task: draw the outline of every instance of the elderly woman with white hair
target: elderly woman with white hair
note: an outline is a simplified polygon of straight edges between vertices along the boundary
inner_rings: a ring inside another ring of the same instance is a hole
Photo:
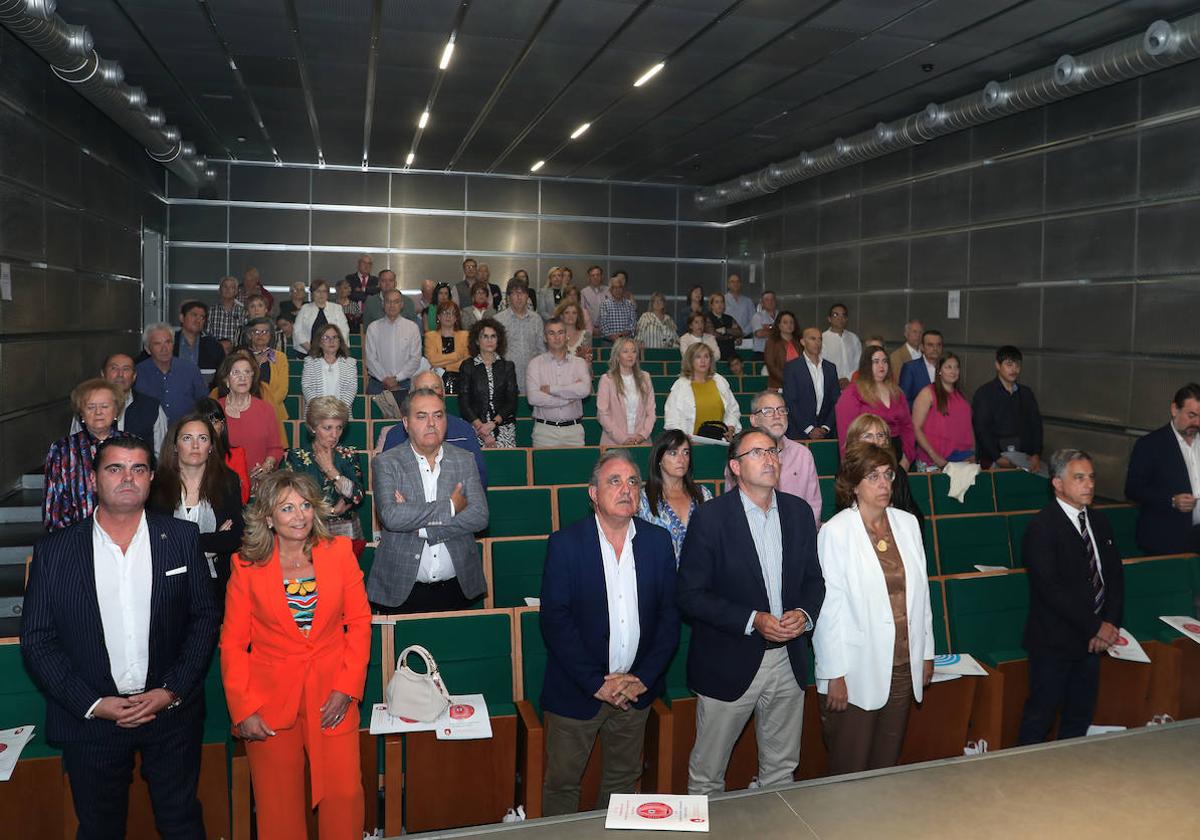
[[[349,407],[335,396],[320,396],[308,402],[305,420],[310,440],[308,446],[289,449],[284,458],[283,468],[306,474],[316,482],[331,512],[324,522],[331,535],[351,537],[356,553],[361,553],[364,543],[363,532],[357,511],[363,501],[365,493],[363,478],[355,450],[339,443],[349,418]]]

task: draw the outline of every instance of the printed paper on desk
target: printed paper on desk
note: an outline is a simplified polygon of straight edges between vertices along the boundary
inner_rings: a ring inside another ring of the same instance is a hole
[[[964,675],[960,674],[939,672],[935,669],[934,673],[931,678],[931,684],[933,684],[961,679]]]
[[[388,714],[386,703],[373,704],[369,733],[373,735],[404,733],[426,731],[432,731],[436,728],[437,722],[421,722]]]
[[[605,822],[605,829],[709,832],[708,796],[660,794],[612,794]]]
[[[970,654],[941,654],[934,657],[934,680],[939,674],[948,675],[971,676],[988,676],[987,671]]]
[[[1008,567],[995,565],[974,564],[974,568],[981,573],[996,572],[1003,572],[1008,571]]]
[[[10,779],[25,746],[33,736],[35,727],[30,725],[0,731],[0,782],[5,782]]]
[[[524,600],[526,606],[531,607],[540,607],[540,597],[525,597]]]
[[[1120,628],[1117,642],[1106,650],[1111,657],[1119,660],[1150,664],[1151,660],[1135,637],[1124,628]]]
[[[464,740],[487,739],[493,736],[489,713],[485,698],[482,694],[451,695],[449,705],[436,722],[436,736],[438,740]]]
[[[1200,619],[1187,616],[1160,616],[1159,619],[1169,625],[1195,642],[1200,643]]]

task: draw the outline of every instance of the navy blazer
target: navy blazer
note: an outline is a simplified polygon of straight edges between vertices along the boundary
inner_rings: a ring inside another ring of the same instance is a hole
[[[695,509],[689,524],[680,557],[678,591],[680,611],[693,626],[687,661],[688,687],[700,695],[731,702],[744,694],[761,665],[767,642],[758,632],[744,633],[752,611],[770,612],[769,599],[740,491],[731,490]],[[783,546],[782,605],[784,611],[802,608],[816,625],[826,590],[818,559],[815,521],[809,504],[797,496],[776,492]],[[802,635],[786,645],[796,682],[803,687],[809,676],[809,641]]]
[[[106,647],[96,591],[92,542],[94,518],[45,536],[35,547],[24,604],[20,642],[26,667],[47,698],[46,737],[52,743],[95,740],[120,737],[115,722],[84,716],[97,699],[117,694]],[[204,714],[204,680],[219,632],[220,612],[207,563],[199,547],[196,524],[146,511],[152,558],[152,579],[147,690],[163,686],[183,699],[180,708],[162,712],[147,726],[160,727],[196,723]],[[166,573],[184,566],[187,572]]]
[[[602,704],[594,696],[609,672],[609,620],[606,583],[596,519],[589,515],[549,536],[541,589],[540,624],[548,656],[541,697],[542,708],[555,714],[582,720],[594,718]],[[633,706],[643,710],[664,691],[664,677],[679,642],[680,622],[676,604],[675,559],[669,532],[643,519],[635,519],[636,534],[633,540],[641,636],[631,672],[648,688]]]
[[[802,355],[784,365],[783,397],[788,411],[788,425],[786,436],[792,439],[806,438],[805,429],[811,426],[823,426],[829,430],[831,436],[837,436],[835,408],[840,392],[836,367],[825,359],[820,360],[824,384],[823,400],[821,406],[816,405],[815,391],[805,357]]]
[[[1177,511],[1170,502],[1174,495],[1193,492],[1186,465],[1172,426],[1168,424],[1139,438],[1135,443],[1130,456],[1125,487],[1125,498],[1140,504],[1136,535],[1139,546],[1150,555],[1200,552],[1200,527],[1192,526],[1192,513]]]
[[[917,395],[931,383],[924,357],[906,362],[901,369],[899,377],[899,387],[904,394],[910,407],[914,405]]]
[[[1080,659],[1086,656],[1088,643],[1097,633],[1103,620],[1119,628],[1122,622],[1124,598],[1123,568],[1110,525],[1102,513],[1091,507],[1087,510],[1103,581],[1105,598],[1100,614],[1095,614],[1089,565],[1078,524],[1069,517],[1056,500],[1052,501],[1030,521],[1023,536],[1022,555],[1029,582],[1030,602],[1023,643],[1027,652],[1069,659]]]

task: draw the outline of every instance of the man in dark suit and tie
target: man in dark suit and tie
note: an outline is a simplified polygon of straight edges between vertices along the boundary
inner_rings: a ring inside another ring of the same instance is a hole
[[[597,808],[606,808],[611,793],[633,793],[641,771],[645,728],[651,702],[662,694],[665,674],[678,643],[680,628],[676,600],[675,563],[670,535],[665,529],[635,517],[641,486],[639,470],[626,450],[608,449],[600,457],[590,479],[589,493],[595,512],[549,536],[541,596],[541,627],[548,655],[541,699],[548,727],[542,814],[548,816],[578,811],[581,778],[598,735],[603,749],[603,774]]]
[[[101,442],[95,457],[97,508],[92,517],[42,539],[35,548],[24,604],[21,643],[26,666],[47,698],[46,739],[62,748],[63,766],[70,779],[80,838],[125,838],[130,783],[136,754],[149,788],[157,829],[164,837],[201,839],[206,836],[197,794],[204,713],[203,683],[220,626],[219,607],[194,524],[144,511],[153,473],[150,445],[138,437],[120,437]]]
[[[373,262],[372,256],[364,254],[358,258],[356,271],[345,276],[346,280],[350,282],[351,286],[350,296],[352,300],[363,302],[369,297],[379,293],[379,278],[371,273]]]
[[[1137,540],[1140,547],[1150,555],[1200,552],[1200,508],[1196,505],[1200,494],[1200,383],[1188,383],[1177,391],[1170,407],[1170,423],[1136,440],[1130,457],[1125,487],[1125,496],[1140,505],[1137,526]]]
[[[1084,736],[1092,722],[1099,685],[1100,656],[1118,640],[1124,603],[1123,570],[1110,525],[1101,513],[1090,507],[1094,498],[1095,474],[1092,456],[1078,449],[1062,449],[1052,454],[1050,466],[1055,499],[1031,520],[1024,534],[1022,552],[1030,589],[1030,604],[1023,645],[1029,655],[1029,690],[1018,735],[1020,745],[1038,743],[1044,740],[1061,710],[1058,739]]]
[[[799,762],[804,693],[809,667],[808,643],[802,637],[814,628],[826,592],[816,549],[816,527],[811,509],[803,499],[775,491],[781,469],[775,439],[756,429],[736,434],[728,447],[728,466],[737,481],[737,491],[729,491],[697,508],[691,518],[681,553],[677,584],[680,612],[693,625],[687,665],[688,687],[698,695],[696,740],[689,761],[688,794],[714,794],[724,791],[726,767],[733,747],[751,714],[755,714],[759,782],[763,787],[790,782]]]
[[[917,395],[932,383],[936,374],[937,366],[943,352],[944,344],[942,334],[936,330],[925,330],[922,335],[921,344],[922,357],[905,363],[899,374],[899,387],[904,394],[910,407],[914,405]]]
[[[817,440],[836,435],[835,407],[840,393],[836,366],[821,357],[823,338],[822,332],[816,327],[805,328],[800,339],[805,351],[800,357],[787,363],[784,368],[783,396],[788,410],[789,421],[786,436],[794,440],[810,439]]]
[[[373,611],[388,614],[465,609],[486,592],[486,583],[474,535],[488,526],[488,503],[471,453],[446,443],[447,421],[444,399],[430,388],[410,391],[401,408],[408,441],[377,456],[372,464],[372,481],[376,508],[383,532],[366,586]]]

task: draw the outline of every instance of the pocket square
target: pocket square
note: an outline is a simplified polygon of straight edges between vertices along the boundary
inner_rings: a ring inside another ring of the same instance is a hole
[[[165,576],[170,576],[182,574],[187,573],[188,567],[186,565],[165,571]]]

